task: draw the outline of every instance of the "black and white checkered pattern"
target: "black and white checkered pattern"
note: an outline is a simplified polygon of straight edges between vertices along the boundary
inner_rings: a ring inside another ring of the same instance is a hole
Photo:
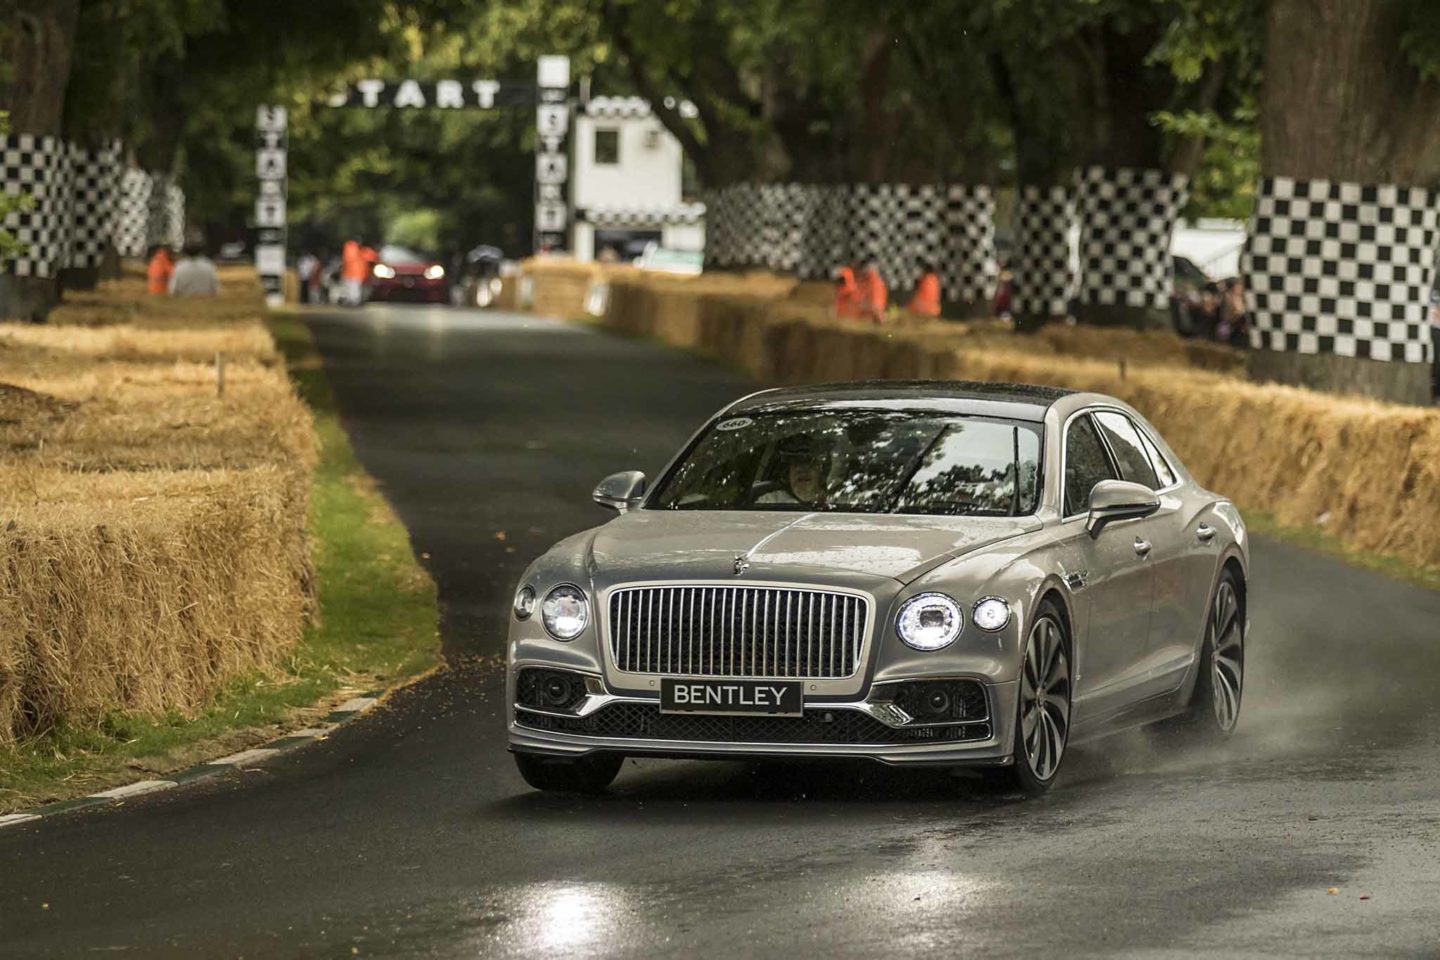
[[[707,207],[707,261],[716,266],[761,266],[811,279],[829,278],[838,266],[858,257],[874,256],[887,284],[906,290],[915,282],[922,260],[938,265],[947,299],[976,301],[990,297],[994,286],[994,199],[990,188],[959,185],[880,185],[736,184],[711,192]]]
[[[0,188],[8,195],[28,195],[31,199],[31,209],[11,212],[4,220],[4,226],[24,248],[18,255],[5,262],[6,271],[18,276],[54,278],[68,262],[71,227],[70,206],[72,152],[69,145],[57,138],[22,133],[0,137]]]
[[[1241,268],[1246,281],[1253,347],[1312,354],[1328,353],[1346,357],[1418,363],[1431,361],[1432,346],[1426,313],[1429,292],[1435,277],[1437,243],[1440,239],[1440,194],[1419,188],[1272,177],[1262,179]]]
[[[806,280],[830,279],[839,265],[852,259],[849,213],[850,203],[850,188],[842,185],[812,185],[805,188],[803,222],[801,231],[800,252],[795,268],[797,275]]]
[[[152,188],[150,193],[147,226],[147,245],[165,244],[178,249],[184,245],[184,193],[171,175],[160,173],[151,173]]]
[[[132,167],[125,169],[121,177],[121,188],[114,230],[116,247],[121,256],[136,258],[146,256],[152,183],[150,175],[141,170]]]
[[[70,266],[78,268],[97,268],[114,236],[121,172],[121,144],[116,141],[91,150],[77,146],[73,155],[74,179],[72,214],[73,229],[70,246]]]
[[[1178,215],[1188,198],[1189,177],[1155,169],[1090,167],[1076,172],[1076,212],[1080,227],[1080,300],[1085,303],[1159,309],[1166,309],[1171,288],[1170,240]]]
[[[576,208],[575,215],[576,220],[604,227],[624,227],[672,225],[691,225],[703,222],[706,212],[705,205],[700,203],[681,203],[668,206],[629,206]]]
[[[989,301],[994,296],[997,270],[994,239],[995,200],[991,187],[951,184],[945,190],[944,243],[938,260],[944,296],[947,300],[974,303]]]
[[[1016,285],[1011,307],[1017,315],[1032,317],[1063,317],[1068,313],[1070,300],[1075,291],[1075,279],[1071,259],[1070,234],[1075,221],[1075,210],[1070,190],[1063,186],[1046,187],[1026,185],[1019,189],[1015,214],[1013,255],[1011,266]]]

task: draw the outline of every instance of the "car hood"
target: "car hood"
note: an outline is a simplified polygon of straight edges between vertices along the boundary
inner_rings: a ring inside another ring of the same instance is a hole
[[[883,577],[906,584],[947,560],[1040,527],[1035,518],[977,518],[756,511],[643,511],[626,514],[598,529],[591,543],[592,574],[605,585],[648,580],[735,579],[735,559],[742,556],[750,565],[742,575],[749,580],[816,580],[838,584],[857,578]]]

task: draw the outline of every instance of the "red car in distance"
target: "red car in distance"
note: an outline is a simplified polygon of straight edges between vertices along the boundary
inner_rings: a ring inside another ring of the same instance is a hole
[[[404,247],[393,245],[385,245],[380,248],[377,262],[372,266],[369,300],[391,302],[397,301],[447,303],[449,299],[445,267],[438,261]]]

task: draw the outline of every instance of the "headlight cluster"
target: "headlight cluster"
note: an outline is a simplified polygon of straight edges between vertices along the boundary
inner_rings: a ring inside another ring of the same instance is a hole
[[[444,267],[438,264],[433,264],[424,270],[424,275],[425,279],[431,280],[442,279],[445,275],[445,271]]]
[[[583,591],[572,585],[565,584],[555,587],[545,597],[541,605],[542,622],[547,632],[557,640],[571,640],[578,636],[588,624],[589,615],[588,602]]]
[[[393,279],[396,275],[395,269],[385,264],[376,264],[373,268],[373,272],[374,276],[380,279]]]
[[[921,651],[935,651],[947,647],[961,635],[965,622],[965,612],[962,605],[946,594],[933,592],[916,595],[902,605],[896,618],[896,633],[906,645]],[[977,602],[971,611],[971,619],[976,627],[987,632],[995,632],[1004,628],[1010,621],[1010,606],[1001,598],[988,597]]]

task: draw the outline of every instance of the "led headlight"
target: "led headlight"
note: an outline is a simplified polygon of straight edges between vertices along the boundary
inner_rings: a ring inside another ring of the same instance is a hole
[[[385,264],[376,264],[373,268],[373,273],[375,277],[382,279],[393,279],[396,275],[395,270],[391,267]]]
[[[517,593],[514,600],[513,612],[517,620],[526,620],[533,614],[536,604],[536,594],[534,588],[525,584]]]
[[[911,598],[902,605],[897,616],[896,631],[904,643],[917,650],[932,651],[941,649],[952,643],[961,633],[964,621],[964,613],[959,604],[947,595],[939,593],[924,593]]]
[[[547,594],[541,606],[542,621],[546,630],[555,638],[561,640],[571,640],[580,634],[588,623],[588,601],[580,589],[572,585],[564,584],[556,587]]]
[[[990,597],[977,601],[972,610],[972,620],[977,627],[988,632],[995,632],[1004,628],[1009,622],[1011,614],[1009,605],[1005,600],[994,597]]]
[[[438,264],[433,264],[424,270],[424,275],[425,279],[434,280],[443,278],[445,275],[444,267]]]

